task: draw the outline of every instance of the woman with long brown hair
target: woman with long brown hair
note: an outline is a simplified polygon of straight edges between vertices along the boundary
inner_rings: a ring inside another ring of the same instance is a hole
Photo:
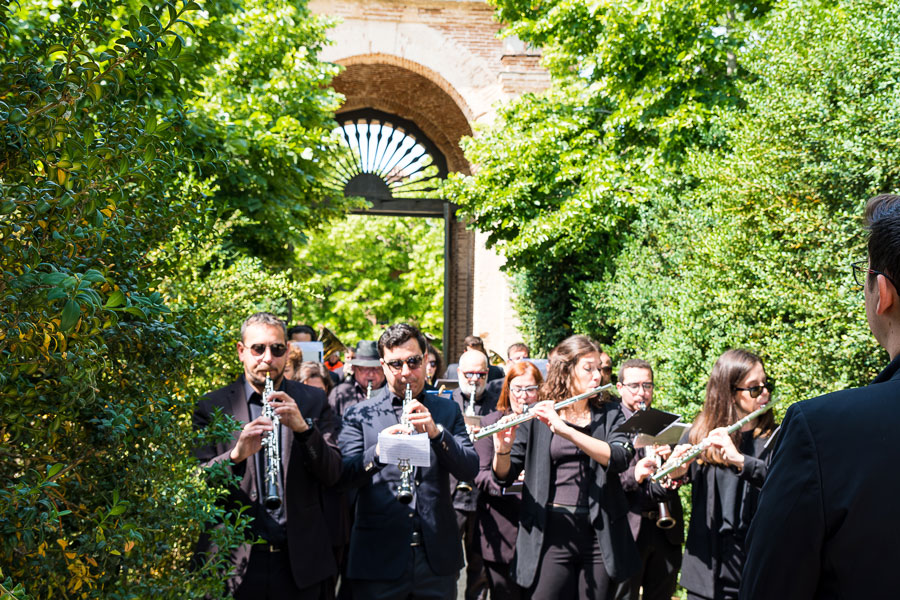
[[[707,385],[704,407],[696,418],[684,444],[677,447],[671,455],[675,460],[693,445],[709,438],[710,446],[691,464],[685,465],[669,474],[669,478],[678,483],[682,480],[692,483],[692,511],[682,568],[681,585],[687,589],[689,599],[729,600],[737,598],[744,558],[744,544],[746,533],[756,509],[760,490],[766,477],[772,453],[770,441],[776,427],[771,411],[763,414],[747,424],[741,430],[729,435],[726,428],[769,402],[774,384],[768,379],[761,358],[747,350],[733,349],[722,354],[714,365]]]
[[[499,484],[507,487],[515,482],[523,468],[525,473],[519,528],[516,544],[515,579],[531,598],[611,598],[614,591],[613,580],[620,581],[632,575],[639,568],[639,557],[625,517],[628,507],[618,476],[628,465],[633,453],[626,435],[615,431],[625,418],[617,403],[608,402],[605,395],[586,398],[556,411],[553,404],[569,397],[585,393],[605,383],[600,346],[588,336],[571,336],[556,347],[538,403],[533,410],[537,418],[494,435],[493,473]]]

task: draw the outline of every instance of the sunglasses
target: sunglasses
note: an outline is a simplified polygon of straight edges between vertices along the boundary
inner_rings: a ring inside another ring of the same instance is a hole
[[[736,387],[733,389],[736,391],[748,391],[751,398],[755,398],[759,397],[762,393],[764,389],[769,391],[771,395],[773,393],[775,385],[773,381],[769,381],[763,384],[746,388]]]
[[[269,349],[273,357],[282,357],[286,352],[287,348],[285,344],[281,343],[276,343],[274,344],[255,344],[248,346],[251,352],[255,356],[260,356],[264,354],[267,348]]]
[[[405,363],[410,370],[416,369],[422,365],[424,358],[422,355],[415,355],[403,360],[397,359],[389,361],[385,361],[385,364],[393,371],[400,371]]]
[[[487,372],[463,372],[463,376],[467,379],[474,379],[478,380],[479,379],[486,378],[488,374]]]
[[[539,389],[539,385],[532,385],[530,386],[510,386],[510,391],[516,395],[523,394],[528,394],[535,393]]]

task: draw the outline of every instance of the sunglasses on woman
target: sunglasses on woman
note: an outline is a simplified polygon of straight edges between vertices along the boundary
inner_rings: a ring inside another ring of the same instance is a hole
[[[737,387],[734,388],[734,391],[748,391],[751,398],[755,399],[761,395],[764,389],[768,390],[770,394],[773,393],[775,385],[773,381],[768,381],[760,385],[745,388]]]

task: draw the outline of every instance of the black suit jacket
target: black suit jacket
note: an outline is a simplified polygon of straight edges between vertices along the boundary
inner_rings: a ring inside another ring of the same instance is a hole
[[[595,529],[606,570],[615,581],[623,581],[636,573],[640,565],[640,559],[627,522],[628,504],[622,491],[618,474],[626,468],[633,455],[627,435],[613,432],[625,420],[618,403],[606,402],[599,407],[592,406],[591,436],[611,444],[611,457],[607,468],[591,460],[595,477],[590,492],[590,517]],[[550,449],[552,434],[548,427],[535,418],[519,426],[510,456],[510,471],[500,484],[506,486],[512,484],[524,468],[525,478],[516,548],[515,577],[518,584],[526,588],[531,586],[542,555],[543,537],[547,519],[551,472]]]
[[[900,425],[900,355],[867,387],[842,391],[794,404],[787,412],[769,474],[762,491],[759,506],[748,535],[748,554],[742,578],[741,599],[896,598],[897,579],[891,568],[900,561],[900,521],[889,510],[900,497],[900,477],[897,473],[896,447]]]
[[[323,517],[321,497],[322,489],[336,483],[340,476],[341,458],[335,442],[337,419],[327,402],[325,393],[320,389],[285,379],[282,389],[295,400],[304,418],[312,418],[315,424],[313,429],[298,436],[286,427],[282,456],[282,465],[285,483],[283,491],[289,555],[293,577],[298,587],[307,587],[335,574],[336,567],[331,549],[331,539]],[[240,433],[236,431],[233,440],[197,449],[195,453],[203,466],[219,463],[227,465],[240,479],[239,487],[230,490],[225,502],[229,509],[248,506],[248,515],[255,516],[262,509],[257,488],[256,462],[250,459],[235,465],[229,456]],[[242,374],[237,381],[205,396],[199,403],[193,415],[194,429],[201,429],[209,424],[214,410],[218,408],[243,424],[250,421]],[[249,543],[240,546],[231,557],[236,570],[227,587],[231,593],[239,586],[248,563],[251,549]],[[210,551],[209,540],[204,536],[198,548],[200,552]]]
[[[644,449],[638,449],[630,462],[627,469],[619,475],[629,506],[628,521],[633,537],[637,540],[641,527],[646,526],[656,527],[655,523],[649,523],[643,518],[642,514],[647,504],[652,505],[652,510],[658,510],[658,502],[666,502],[676,526],[664,531],[665,538],[673,545],[680,547],[684,539],[684,529],[683,510],[677,490],[668,490],[648,478],[643,483],[638,483],[635,478],[634,472],[637,462],[646,456]],[[634,413],[628,407],[619,403],[627,421]]]
[[[472,481],[477,473],[478,459],[466,430],[462,414],[453,401],[435,396],[424,397],[421,402],[430,410],[434,422],[443,426],[443,432],[431,441],[431,467],[416,469],[415,509],[398,501],[396,494],[400,479],[400,472],[396,465],[383,465],[374,457],[378,434],[384,429],[399,422],[392,405],[392,394],[386,385],[377,396],[352,407],[345,413],[339,441],[343,456],[342,486],[358,488],[355,517],[348,556],[347,577],[351,579],[394,580],[401,576],[409,563],[412,550],[410,544],[415,522],[419,523],[429,564],[436,575],[456,574],[464,563],[454,510],[451,504],[450,474],[462,480]]]

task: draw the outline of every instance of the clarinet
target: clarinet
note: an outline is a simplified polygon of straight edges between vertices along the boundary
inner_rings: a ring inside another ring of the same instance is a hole
[[[263,439],[263,445],[265,449],[264,463],[265,469],[264,477],[265,485],[264,505],[267,509],[274,510],[279,508],[282,504],[280,474],[281,461],[280,444],[280,420],[269,400],[270,395],[274,392],[273,382],[267,372],[262,399],[263,408],[262,415],[270,419],[273,425],[273,430],[266,434]]]
[[[371,398],[372,388],[372,383],[370,380],[367,385],[366,395],[366,399],[370,399]]]
[[[473,386],[465,411],[465,416],[475,416],[476,386]],[[457,484],[456,489],[463,492],[471,492],[473,488],[473,483],[465,481],[461,481]],[[467,424],[466,427],[468,435],[469,433],[470,440],[474,442],[474,432],[472,426]]]
[[[412,479],[413,469],[410,463],[409,459],[400,459],[398,466],[401,473],[401,480],[398,489],[397,498],[400,503],[405,504],[410,504],[413,498],[412,483]],[[408,428],[410,427],[408,412],[409,406],[412,401],[412,394],[410,384],[407,382],[402,411],[401,424]]]

